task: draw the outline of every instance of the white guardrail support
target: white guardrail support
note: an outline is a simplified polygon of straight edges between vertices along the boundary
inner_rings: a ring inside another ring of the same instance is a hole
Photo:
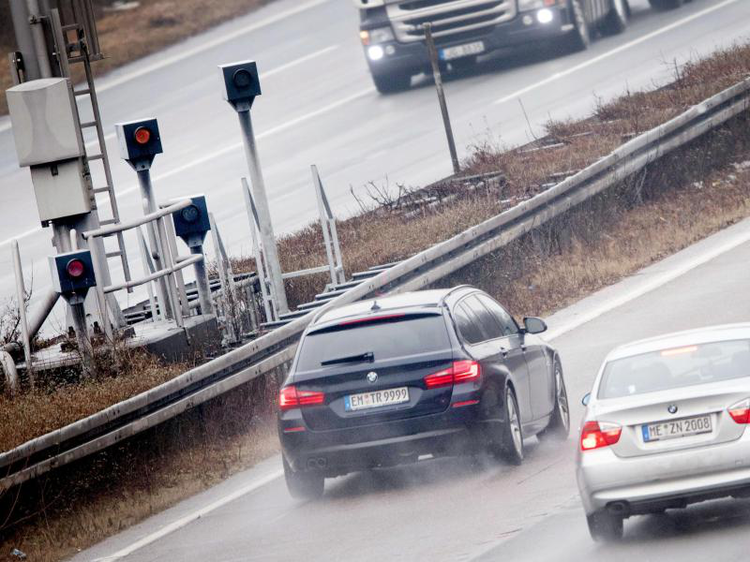
[[[320,315],[336,307],[363,299],[377,291],[394,293],[423,288],[506,244],[638,171],[678,147],[719,126],[750,107],[750,77],[740,83],[693,107],[683,114],[619,147],[611,154],[554,187],[496,216],[422,252],[367,280],[321,307],[315,314]],[[67,426],[32,440],[0,455],[0,491],[95,452],[161,423],[193,407],[281,366],[292,359],[296,342],[313,318],[311,313],[218,358],[197,367],[159,386]]]

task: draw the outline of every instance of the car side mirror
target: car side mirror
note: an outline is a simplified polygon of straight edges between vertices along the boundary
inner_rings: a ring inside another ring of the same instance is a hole
[[[536,317],[525,317],[523,323],[524,321],[524,332],[531,334],[539,334],[544,332],[547,330],[547,326],[545,322],[541,319]]]
[[[582,399],[582,404],[587,407],[590,401],[591,395],[590,393],[586,393]]]

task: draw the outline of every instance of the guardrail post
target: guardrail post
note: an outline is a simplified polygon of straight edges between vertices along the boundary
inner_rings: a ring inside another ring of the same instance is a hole
[[[433,36],[431,22],[423,24],[427,46],[431,62],[432,70],[447,139],[453,167],[454,174],[460,173],[460,167],[453,133],[443,86],[441,70],[439,66],[438,55]]]

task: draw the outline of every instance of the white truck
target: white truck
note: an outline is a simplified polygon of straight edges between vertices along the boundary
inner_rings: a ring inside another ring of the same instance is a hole
[[[630,11],[628,0],[353,0],[360,11],[360,35],[375,86],[382,94],[409,88],[413,76],[429,69],[430,64],[424,36],[424,23],[431,24],[441,64],[455,67],[474,65],[478,56],[502,48],[517,47],[545,42],[560,42],[568,50],[581,50],[587,48],[594,33],[614,34],[622,32],[627,25]],[[677,8],[684,0],[649,0],[656,9]]]

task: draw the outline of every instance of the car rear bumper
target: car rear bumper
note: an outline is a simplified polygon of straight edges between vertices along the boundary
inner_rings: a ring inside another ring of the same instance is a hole
[[[479,404],[474,404],[456,408],[451,406],[443,413],[339,430],[313,431],[306,426],[301,416],[292,424],[288,418],[280,422],[279,433],[283,454],[294,471],[316,470],[330,477],[371,468],[391,466],[416,461],[420,455],[451,455],[458,454],[469,448],[473,442],[473,428],[479,419]],[[288,431],[293,426],[297,431]]]
[[[750,436],[746,431],[740,439],[722,444],[644,456],[625,458],[617,457],[611,449],[607,448],[579,453],[577,472],[578,485],[585,511],[589,514],[602,509],[615,510],[627,516],[673,507],[683,507],[687,504],[723,496],[744,495],[750,491]]]
[[[489,28],[482,33],[474,33],[470,35],[458,35],[454,37],[445,37],[438,40],[438,49],[482,41],[485,46],[485,54],[499,49],[538,44],[542,41],[558,38],[571,30],[566,8],[554,7],[549,9],[554,16],[551,22],[543,24],[537,20],[535,12],[523,12],[512,20]],[[425,42],[402,43],[392,41],[381,45],[386,53],[382,60],[372,61],[365,52],[372,73],[382,75],[400,72],[415,74],[428,69],[431,63]]]

